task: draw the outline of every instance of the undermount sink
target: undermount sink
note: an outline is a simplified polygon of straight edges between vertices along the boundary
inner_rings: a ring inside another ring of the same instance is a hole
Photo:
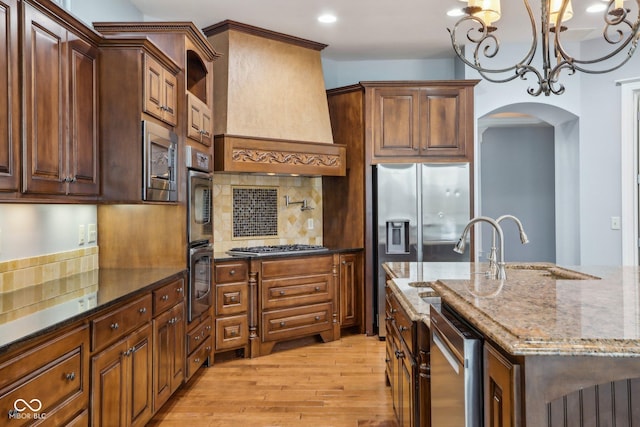
[[[541,276],[549,277],[553,279],[564,280],[600,280],[600,277],[587,274],[549,264],[506,264],[504,268],[514,270],[530,270],[539,271]]]

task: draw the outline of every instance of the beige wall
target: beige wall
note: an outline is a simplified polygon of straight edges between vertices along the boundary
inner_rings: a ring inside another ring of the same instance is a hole
[[[300,243],[305,244],[322,244],[322,178],[274,176],[269,176],[242,174],[214,174],[214,181],[214,244],[216,252],[223,252],[235,247]],[[245,238],[233,239],[232,234],[232,188],[237,186],[248,187],[272,187],[278,189],[278,236],[273,238]],[[287,194],[293,202],[306,199],[312,210],[301,211],[301,204],[285,206],[285,198]],[[308,219],[313,219],[313,229],[308,229]]]

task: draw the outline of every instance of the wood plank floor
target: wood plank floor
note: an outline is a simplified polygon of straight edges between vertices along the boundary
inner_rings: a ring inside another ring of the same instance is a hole
[[[350,335],[334,342],[313,344],[274,352],[270,355],[252,359],[235,359],[216,363],[210,368],[200,369],[191,381],[180,389],[151,421],[147,426],[214,427],[285,427],[294,426],[317,427],[396,427],[389,388],[385,384],[384,374],[385,344],[376,337],[368,337],[364,335]]]

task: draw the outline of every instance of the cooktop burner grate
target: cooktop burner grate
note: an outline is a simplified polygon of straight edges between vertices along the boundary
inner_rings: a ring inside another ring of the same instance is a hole
[[[265,246],[245,247],[233,248],[226,252],[231,255],[252,255],[256,256],[292,253],[299,253],[318,252],[327,251],[328,248],[318,245],[294,244],[288,245],[277,245]]]

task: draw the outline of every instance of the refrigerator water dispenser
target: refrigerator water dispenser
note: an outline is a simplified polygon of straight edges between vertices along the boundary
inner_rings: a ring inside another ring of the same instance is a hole
[[[386,242],[386,254],[409,254],[409,220],[388,220],[386,224],[387,237]]]

